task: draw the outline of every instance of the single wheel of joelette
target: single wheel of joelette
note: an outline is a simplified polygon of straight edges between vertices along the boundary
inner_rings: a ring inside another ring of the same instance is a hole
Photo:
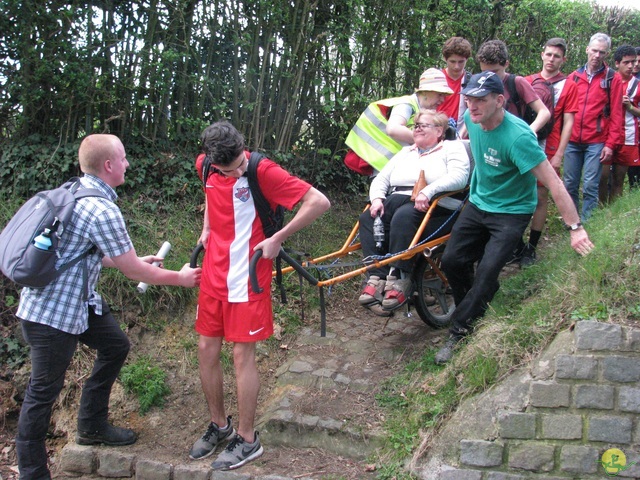
[[[438,329],[447,327],[450,323],[452,314],[455,309],[455,303],[447,281],[440,267],[445,245],[443,244],[431,251],[428,259],[422,254],[416,263],[413,273],[413,281],[416,288],[416,293],[413,297],[413,302],[420,318],[431,327]]]

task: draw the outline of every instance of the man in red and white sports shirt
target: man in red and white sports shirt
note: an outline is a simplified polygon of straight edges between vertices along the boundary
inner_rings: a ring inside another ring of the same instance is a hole
[[[614,60],[617,71],[614,76],[611,86],[611,129],[615,125],[616,139],[611,159],[607,162],[603,162],[603,170],[600,182],[600,198],[603,203],[610,202],[622,194],[625,178],[629,167],[639,166],[637,106],[640,99],[638,81],[633,74],[633,69],[636,63],[636,53],[635,48],[629,45],[621,45],[614,53]]]
[[[524,78],[531,84],[538,75],[553,85],[554,93],[554,110],[553,114],[554,122],[552,131],[546,139],[545,154],[559,177],[565,150],[571,136],[575,114],[578,110],[578,102],[577,89],[575,83],[568,80],[561,70],[566,61],[566,52],[567,46],[565,40],[561,38],[552,38],[546,42],[541,56],[543,63],[543,69],[537,74],[530,75]],[[538,202],[531,221],[529,242],[525,246],[520,263],[521,267],[531,266],[536,260],[536,248],[546,221],[548,201],[548,189],[538,181],[537,186]]]
[[[629,187],[632,189],[640,186],[640,166],[636,166],[634,167],[629,167],[628,170]],[[633,69],[633,74],[636,78],[640,80],[640,47],[635,47],[636,53],[636,63]],[[638,146],[640,150],[640,140]]]
[[[257,166],[257,181],[264,196],[273,209],[277,204],[291,210],[300,203],[297,214],[280,230],[267,239],[246,176],[250,154],[246,151],[242,135],[228,121],[219,121],[206,128],[201,135],[203,151],[209,158],[213,171],[206,180],[204,224],[200,242],[206,247],[195,328],[199,335],[198,353],[200,376],[210,415],[210,421],[206,433],[191,447],[190,458],[199,459],[211,455],[222,442],[231,441],[212,464],[213,470],[231,470],[259,457],[263,452],[254,424],[259,388],[259,376],[255,360],[256,342],[270,337],[274,333],[270,290],[272,261],[279,253],[282,243],[292,234],[311,223],[330,207],[329,199],[309,184],[290,174],[269,159],[263,159]],[[237,388],[238,416],[237,434],[225,412],[222,369],[220,358],[223,339],[234,343],[233,354]],[[257,265],[257,276],[263,293],[256,293],[250,288],[249,271],[250,259],[258,249],[264,253]],[[199,155],[196,164],[201,176],[204,155]]]
[[[463,100],[460,94],[460,90],[466,86],[466,82],[471,75],[465,69],[468,60],[472,53],[472,48],[470,42],[461,37],[451,37],[445,43],[442,49],[442,55],[447,67],[441,70],[445,75],[447,83],[453,94],[445,97],[444,102],[437,107],[437,111],[445,113],[450,118],[450,124],[455,125],[458,130],[464,125],[462,115],[466,109],[466,105]]]

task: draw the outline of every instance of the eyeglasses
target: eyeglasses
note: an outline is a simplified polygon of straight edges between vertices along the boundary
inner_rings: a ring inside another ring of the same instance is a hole
[[[414,125],[414,130],[422,130],[428,128],[437,128],[440,126],[439,125],[424,123],[417,123],[415,124]]]

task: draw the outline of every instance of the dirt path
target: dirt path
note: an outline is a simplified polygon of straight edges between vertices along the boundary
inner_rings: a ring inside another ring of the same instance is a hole
[[[352,291],[327,297],[327,337],[319,336],[319,313],[310,314],[295,338],[286,335],[279,340],[273,339],[260,346],[258,360],[262,381],[258,420],[265,451],[263,457],[242,469],[242,473],[253,475],[278,475],[294,477],[361,479],[376,477],[367,455],[375,450],[383,433],[384,413],[376,404],[375,397],[385,379],[400,371],[405,363],[420,356],[426,348],[432,348],[445,333],[428,328],[415,313],[409,318],[399,312],[385,325],[387,319],[376,316],[356,305],[356,287],[351,287]],[[167,375],[171,392],[163,408],[154,408],[145,416],[139,416],[137,402],[117,384],[112,395],[111,417],[115,424],[133,427],[139,434],[139,441],[126,451],[142,457],[175,465],[194,463],[188,459],[188,449],[205,430],[208,415],[198,376],[196,353],[197,338],[192,328],[192,315],[187,315],[183,321],[173,321],[161,334],[134,328],[129,333],[133,346],[130,362],[140,355],[148,355],[161,365]],[[54,463],[56,452],[74,437],[78,386],[88,371],[89,351],[80,351],[76,367],[70,370],[60,404],[54,415],[54,437],[50,442]],[[0,472],[4,480],[17,479],[12,439],[16,422],[10,416],[0,438],[2,452]],[[236,418],[233,370],[229,364],[225,381],[225,398],[229,414]],[[212,459],[194,462],[206,466]]]

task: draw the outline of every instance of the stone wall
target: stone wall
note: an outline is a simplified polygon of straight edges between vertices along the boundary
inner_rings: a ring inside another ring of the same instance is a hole
[[[537,479],[554,480],[565,479],[640,478],[640,339],[640,330],[616,325],[582,320],[576,324],[574,331],[561,334],[529,370],[516,373],[499,386],[462,406],[439,438],[435,447],[419,470],[420,478],[444,480],[514,480]],[[600,463],[604,453],[611,448],[619,449],[626,457],[624,468],[610,466],[607,472]]]

